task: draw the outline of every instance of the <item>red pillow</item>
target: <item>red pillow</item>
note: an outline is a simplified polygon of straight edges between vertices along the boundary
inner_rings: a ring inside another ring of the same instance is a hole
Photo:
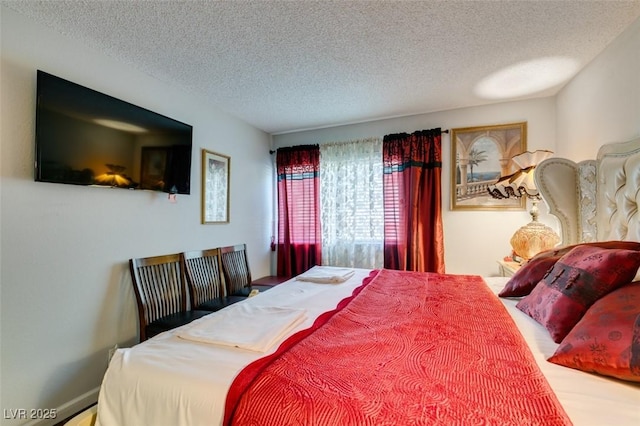
[[[528,295],[554,264],[565,254],[574,248],[581,245],[614,249],[623,249],[640,251],[640,242],[622,241],[606,241],[602,242],[598,242],[578,244],[549,250],[539,253],[522,266],[507,283],[498,295],[501,297],[519,297]]]
[[[516,307],[546,327],[556,344],[562,340],[582,317],[588,308],[597,300],[614,289],[631,282],[640,264],[640,251],[616,249],[606,249],[584,245],[579,245],[560,258],[529,295],[519,301]]]
[[[548,271],[566,251],[553,250],[540,253],[521,266],[497,296],[501,297],[519,297],[528,295]]]
[[[615,377],[619,379],[636,382],[640,382],[640,282],[634,282],[613,291],[594,303],[576,325],[565,338],[555,352],[548,360],[553,363],[580,370]]]

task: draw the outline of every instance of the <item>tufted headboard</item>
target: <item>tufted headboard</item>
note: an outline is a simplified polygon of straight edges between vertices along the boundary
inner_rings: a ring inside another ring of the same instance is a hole
[[[558,218],[561,228],[562,246],[583,242],[617,240],[640,241],[640,138],[629,141],[602,145],[595,160],[589,160],[578,163],[562,158],[549,158],[536,167],[535,176],[536,184],[551,213]]]

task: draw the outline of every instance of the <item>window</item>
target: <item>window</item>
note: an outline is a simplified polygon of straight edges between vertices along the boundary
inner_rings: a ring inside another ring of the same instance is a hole
[[[320,145],[320,210],[322,233],[322,263],[326,265],[366,268],[379,268],[383,266],[383,244],[384,240],[382,142],[379,137],[355,141]]]

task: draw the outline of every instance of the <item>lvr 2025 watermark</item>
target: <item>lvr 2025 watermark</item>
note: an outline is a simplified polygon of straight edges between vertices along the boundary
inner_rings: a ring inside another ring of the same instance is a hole
[[[18,419],[23,420],[29,419],[31,420],[56,419],[57,417],[57,409],[33,409],[17,408],[15,409],[3,409],[3,419],[10,419],[14,420]]]

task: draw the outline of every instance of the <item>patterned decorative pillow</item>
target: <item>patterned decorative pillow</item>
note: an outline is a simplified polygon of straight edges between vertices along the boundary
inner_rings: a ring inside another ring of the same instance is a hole
[[[563,340],[554,354],[547,360],[553,363],[580,370],[618,378],[624,380],[640,382],[640,282],[634,282],[613,291],[594,303],[587,311],[583,317]]]
[[[578,244],[549,250],[539,253],[522,266],[507,283],[498,295],[501,297],[519,297],[528,295],[554,264],[564,255],[576,247],[582,245],[612,249],[623,249],[640,251],[640,242],[622,241],[606,241],[602,242],[598,242]]]
[[[521,266],[508,282],[498,295],[500,297],[519,297],[528,295],[549,270],[568,250],[561,249],[542,252],[538,254]]]
[[[593,303],[609,292],[632,281],[640,264],[640,251],[616,249],[606,249],[585,245],[581,245],[572,249],[558,260],[528,296],[519,301],[516,307],[542,324],[550,332],[552,339],[559,344]]]

